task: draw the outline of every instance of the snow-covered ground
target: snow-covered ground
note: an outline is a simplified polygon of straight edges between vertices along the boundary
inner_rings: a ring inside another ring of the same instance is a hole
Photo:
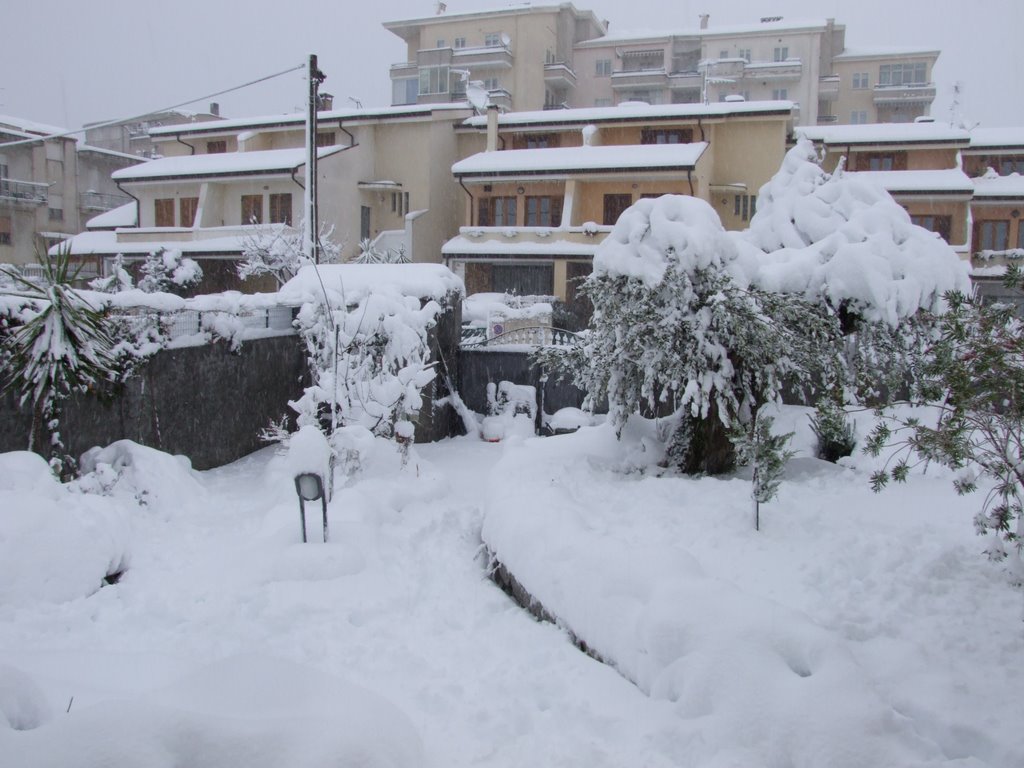
[[[839,468],[804,457],[793,460],[778,499],[762,507],[762,531],[753,532],[748,484],[741,479],[692,479],[623,472],[624,456],[648,464],[641,432],[619,445],[605,425],[566,436],[490,444],[466,438],[418,447],[404,470],[393,456],[373,455],[330,505],[331,543],[300,544],[298,505],[286,460],[268,449],[222,469],[196,474],[164,455],[126,445],[97,456],[88,489],[112,488],[110,496],[82,496],[46,479],[23,453],[3,455],[0,483],[0,762],[7,766],[322,766],[844,766],[949,765],[1000,768],[1024,764],[1018,730],[1024,715],[1022,594],[983,555],[970,521],[978,499],[958,497],[936,469],[877,496],[870,492],[864,458]],[[564,629],[534,621],[486,579],[481,535],[533,594],[616,667],[600,663],[573,648]],[[798,429],[797,447],[810,444],[804,412],[787,408],[778,425]],[[120,582],[97,589],[105,572],[125,566]],[[316,522],[319,501],[306,506]]]

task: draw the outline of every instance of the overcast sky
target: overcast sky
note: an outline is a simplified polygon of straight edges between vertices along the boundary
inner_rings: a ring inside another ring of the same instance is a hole
[[[350,96],[370,107],[390,104],[389,64],[406,59],[403,41],[382,28],[382,21],[432,15],[435,0],[390,0],[383,2],[304,0],[246,0],[243,4],[210,0],[177,0],[160,4],[137,0],[58,0],[23,2],[3,0],[0,23],[5,35],[0,50],[0,113],[75,128],[86,122],[136,115],[230,87],[303,63],[309,53],[317,53],[328,79],[322,88],[334,94],[336,107],[344,106]],[[696,27],[699,13],[711,13],[711,25],[754,23],[765,14],[799,20],[832,17],[847,26],[847,47],[901,45],[942,49],[934,76],[939,92],[931,114],[948,119],[953,83],[964,83],[963,112],[969,120],[988,126],[1024,125],[1024,68],[1019,40],[1024,24],[1024,3],[1019,0],[979,0],[953,3],[948,0],[755,0],[582,0],[575,5],[611,22],[611,31]],[[306,88],[299,72],[218,99],[223,115],[237,117],[294,111],[302,105]],[[447,0],[448,13],[508,7],[502,0]],[[206,101],[190,108],[205,109]]]

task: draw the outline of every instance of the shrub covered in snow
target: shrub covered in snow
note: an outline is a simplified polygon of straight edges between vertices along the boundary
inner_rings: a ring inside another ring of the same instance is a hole
[[[828,314],[806,300],[763,291],[749,285],[744,257],[709,205],[700,199],[678,196],[642,200],[623,213],[613,231],[595,253],[594,271],[584,288],[594,304],[592,332],[584,343],[588,368],[576,376],[593,401],[607,395],[610,419],[620,430],[630,415],[643,405],[650,414],[668,415],[664,429],[671,462],[690,472],[722,472],[732,467],[735,455],[726,434],[735,421],[747,422],[761,404],[777,397],[787,376],[809,381],[812,372],[835,371],[839,328]]]

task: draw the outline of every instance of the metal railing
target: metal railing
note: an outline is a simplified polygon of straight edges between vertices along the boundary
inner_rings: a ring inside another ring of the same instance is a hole
[[[143,307],[127,308],[118,311],[113,317],[139,323],[151,322],[159,328],[163,337],[171,341],[217,329],[219,320],[238,321],[236,328],[288,332],[294,332],[292,307],[280,306],[263,309],[247,310],[237,313],[219,311],[181,310],[169,312],[160,312]]]
[[[578,343],[579,335],[574,332],[549,326],[533,326],[511,329],[495,336],[487,338],[487,328],[464,326],[462,330],[461,346],[472,348],[507,345],[550,346],[566,347],[573,346]]]
[[[83,210],[98,211],[108,211],[131,202],[131,198],[116,194],[102,193],[90,190],[83,193],[80,198],[80,206]]]
[[[21,181],[5,178],[0,178],[0,198],[30,204],[46,204],[48,200],[48,185],[33,182]]]

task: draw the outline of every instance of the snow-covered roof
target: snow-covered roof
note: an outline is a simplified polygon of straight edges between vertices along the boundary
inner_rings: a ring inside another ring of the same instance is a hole
[[[110,230],[120,227],[135,227],[138,223],[138,216],[137,203],[133,201],[100,214],[88,220],[85,227],[89,230]]]
[[[453,12],[443,12],[428,16],[402,19],[384,22],[383,27],[399,35],[401,29],[450,22],[454,20],[466,20],[478,17],[492,18],[505,16],[542,13],[546,12],[557,13],[562,10],[569,10],[576,18],[585,17],[593,17],[596,23],[596,17],[592,11],[578,9],[571,3],[563,3],[534,5],[524,3],[519,5],[511,4],[504,8],[492,8],[473,10],[461,10]]]
[[[79,144],[77,147],[77,153],[89,153],[102,155],[125,160],[130,160],[136,163],[146,162],[147,158],[136,155],[121,152],[104,148],[83,144]]]
[[[973,179],[974,193],[974,198],[991,199],[1017,199],[1024,198],[1024,177],[1016,173],[1005,176],[999,176],[988,174],[982,177]]]
[[[297,305],[313,301],[322,302],[325,289],[332,297],[343,295],[345,302],[351,304],[376,291],[396,291],[402,295],[425,299],[443,300],[449,293],[465,294],[465,289],[461,280],[445,266],[439,264],[416,263],[412,264],[334,264],[302,267],[297,275],[282,286],[278,295],[283,303]]]
[[[928,47],[876,47],[863,46],[854,48],[845,48],[843,52],[834,57],[837,60],[852,60],[868,58],[882,58],[898,56],[908,56],[925,55],[938,56],[941,52],[940,48]]]
[[[192,155],[165,158],[149,161],[136,166],[115,171],[110,178],[119,181],[154,181],[187,177],[232,176],[246,176],[290,172],[306,163],[306,150],[300,147],[287,149]],[[320,148],[317,157],[322,159],[348,148],[347,146]]]
[[[734,25],[712,26],[702,29],[698,27],[663,27],[656,29],[640,29],[628,30],[578,43],[576,47],[599,47],[609,44],[620,45],[657,39],[666,40],[670,37],[691,37],[712,38],[728,36],[767,34],[778,34],[784,32],[816,31],[826,28],[828,21],[824,19],[800,19],[788,20],[781,18],[775,21]],[[842,29],[844,25],[838,24],[837,28]]]
[[[0,126],[6,126],[25,133],[37,135],[43,135],[64,134],[69,132],[69,129],[29,120],[14,116],[0,114]]]
[[[496,151],[478,153],[456,163],[451,167],[455,176],[485,177],[495,175],[572,175],[582,173],[637,171],[650,169],[664,171],[693,169],[708,145],[705,141],[686,144],[614,145]]]
[[[940,170],[875,171],[847,172],[852,176],[869,181],[879,186],[892,194],[956,194],[971,195],[975,188],[971,180],[961,169],[944,169]]]
[[[580,108],[576,109],[512,112],[498,115],[499,127],[592,123],[603,122],[641,122],[646,120],[711,118],[765,114],[774,115],[782,114],[789,115],[794,107],[792,101],[738,101],[707,104],[682,104],[650,105],[636,102],[609,107]],[[487,116],[476,116],[466,120],[462,125],[475,128],[487,128]]]
[[[977,127],[970,130],[970,150],[1012,149],[1016,151],[1024,151],[1024,127],[1003,127],[987,128]]]
[[[164,126],[150,128],[149,135],[153,137],[160,137],[191,134],[231,133],[248,128],[264,128],[281,126],[300,127],[306,122],[306,112],[279,114],[228,119],[215,121]],[[471,110],[466,102],[419,105],[408,105],[373,108],[329,110],[318,112],[318,122],[323,123],[323,129],[330,127],[328,123],[343,121],[362,121],[404,117],[418,117],[441,111]]]
[[[526,241],[520,242],[504,239],[478,239],[460,235],[448,240],[442,247],[442,255],[447,256],[512,256],[531,257],[554,256],[565,257],[569,256],[592,257],[601,240],[595,238],[596,242],[582,243],[558,239],[558,230],[552,230],[552,236],[548,242]]]
[[[120,242],[115,231],[88,231],[74,236],[65,242],[62,247],[70,247],[70,255],[144,255],[161,250],[176,251],[191,255],[229,255],[240,254],[246,245],[246,237],[236,236],[184,241],[162,240],[142,241]]]
[[[952,127],[944,123],[887,123],[852,125],[814,126],[796,126],[793,132],[816,142],[832,145],[848,146],[853,145],[893,144],[926,144],[949,143],[966,146],[971,138],[970,133],[964,129]]]

